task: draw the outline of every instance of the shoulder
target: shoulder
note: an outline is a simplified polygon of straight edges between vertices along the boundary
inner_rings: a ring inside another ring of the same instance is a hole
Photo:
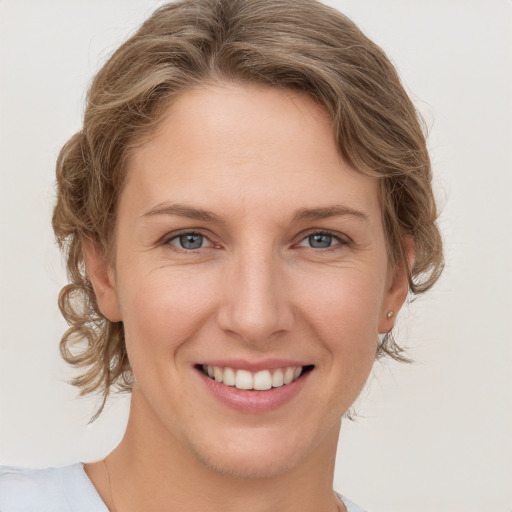
[[[106,508],[86,474],[81,463],[55,468],[33,469],[9,466],[0,466],[0,511],[6,512],[107,512]]]
[[[363,508],[359,507],[359,506],[343,496],[337,493],[337,494],[344,504],[347,510],[347,512],[366,512]]]

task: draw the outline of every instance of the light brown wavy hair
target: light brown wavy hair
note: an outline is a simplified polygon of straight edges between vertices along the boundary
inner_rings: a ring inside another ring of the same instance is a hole
[[[128,40],[117,49],[95,77],[88,92],[82,130],[75,134],[62,148],[57,163],[57,201],[53,216],[53,226],[57,240],[67,259],[68,284],[60,291],[59,306],[69,326],[60,343],[61,354],[68,363],[83,370],[72,382],[85,394],[96,392],[102,395],[103,401],[94,419],[99,415],[111,390],[129,391],[134,382],[126,350],[122,322],[111,322],[101,314],[84,263],[83,250],[85,240],[91,242],[108,257],[112,256],[117,203],[125,181],[127,162],[132,151],[155,131],[166,107],[179,94],[196,86],[221,81],[257,84],[299,91],[315,99],[330,111],[340,153],[356,170],[380,180],[380,199],[390,262],[407,266],[410,294],[424,293],[436,282],[443,268],[442,242],[436,223],[438,214],[431,186],[431,169],[422,123],[394,68],[382,50],[362,33],[353,22],[336,10],[313,0],[183,0],[160,7]],[[388,356],[401,361],[408,360],[389,332],[377,349],[377,357]],[[412,265],[407,262],[405,242],[413,240],[415,255]]]

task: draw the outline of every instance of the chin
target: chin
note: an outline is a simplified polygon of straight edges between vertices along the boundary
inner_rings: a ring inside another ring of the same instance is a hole
[[[241,479],[261,479],[278,477],[298,467],[314,454],[319,445],[326,444],[331,445],[331,436],[324,432],[323,441],[318,442],[318,437],[309,437],[305,431],[301,434],[295,430],[295,436],[280,429],[272,429],[268,431],[250,433],[246,442],[243,435],[221,435],[216,438],[214,446],[203,439],[201,443],[194,443],[189,439],[189,448],[200,463],[208,469],[220,475]],[[333,432],[335,444],[337,439],[337,432]],[[334,430],[338,431],[338,425]]]
[[[199,462],[208,469],[220,475],[232,478],[241,479],[263,479],[276,477],[288,472],[301,461],[290,458],[278,458],[265,454],[264,455],[260,449],[258,454],[224,453],[219,457],[198,449],[194,449],[194,454]]]

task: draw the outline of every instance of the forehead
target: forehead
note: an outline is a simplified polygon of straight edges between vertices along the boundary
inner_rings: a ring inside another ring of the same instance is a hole
[[[261,206],[265,211],[270,203],[279,204],[283,212],[288,208],[325,206],[342,202],[345,206],[365,208],[370,214],[379,214],[377,185],[374,179],[357,172],[341,159],[335,138],[332,119],[327,110],[308,96],[292,91],[260,86],[223,84],[184,92],[168,106],[153,137],[133,152],[128,171],[128,193],[132,205],[144,208],[165,201],[200,202],[202,207],[216,207],[229,212],[229,208],[250,211]]]

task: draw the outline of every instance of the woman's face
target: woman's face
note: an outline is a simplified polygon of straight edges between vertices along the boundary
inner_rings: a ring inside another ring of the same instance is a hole
[[[110,319],[124,321],[127,350],[136,380],[132,413],[147,434],[147,441],[179,446],[198,461],[223,473],[241,476],[272,476],[335,449],[341,416],[359,395],[374,362],[378,334],[393,327],[386,312],[400,308],[408,288],[403,273],[389,267],[376,181],[353,170],[338,155],[330,116],[309,97],[293,92],[255,86],[221,85],[184,92],[169,108],[156,136],[133,153],[118,210],[115,265],[109,279],[93,278],[101,309]]]

